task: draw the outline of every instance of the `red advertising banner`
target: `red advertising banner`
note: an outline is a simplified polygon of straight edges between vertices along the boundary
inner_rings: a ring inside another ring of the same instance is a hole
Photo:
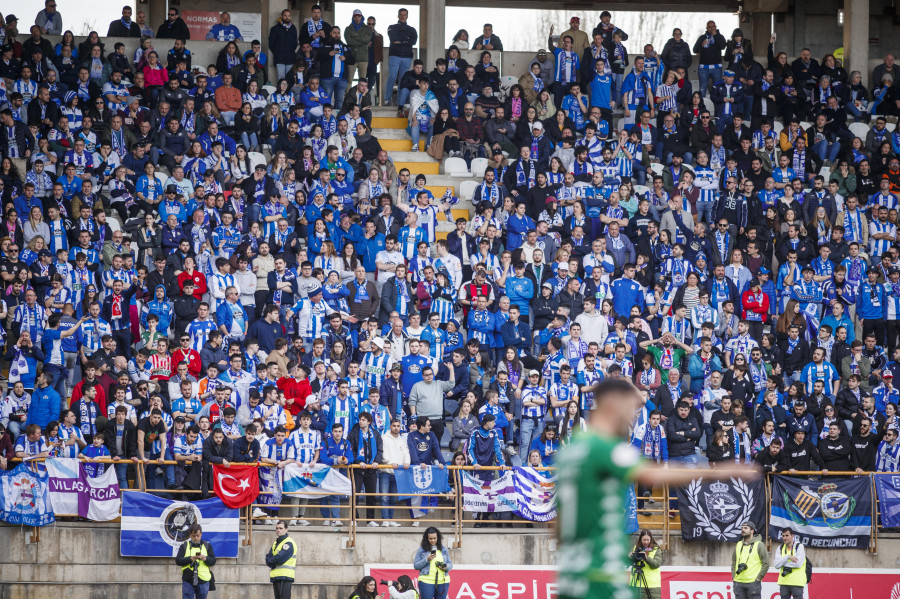
[[[449,599],[557,599],[555,570],[549,567],[507,566],[474,566],[460,565],[451,570]],[[846,569],[832,568],[825,571],[815,569],[812,582],[806,593],[806,597],[834,599],[895,599],[900,596],[900,574],[897,570],[879,569]],[[724,569],[696,567],[664,567],[662,575],[663,584],[662,599],[734,599],[730,573]],[[366,574],[373,576],[379,584],[378,593],[386,593],[386,588],[380,584],[381,580],[396,580],[398,576],[405,574],[416,580],[416,570],[396,565],[380,564],[366,564]],[[765,577],[762,587],[762,599],[779,599],[779,588],[777,584],[777,574],[773,571]]]

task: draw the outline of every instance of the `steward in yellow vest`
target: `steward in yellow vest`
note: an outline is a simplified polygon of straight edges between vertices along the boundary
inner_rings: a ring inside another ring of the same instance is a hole
[[[287,523],[283,520],[279,520],[276,525],[276,538],[271,549],[266,556],[266,564],[270,569],[270,580],[273,585],[275,599],[291,599],[291,589],[295,576],[297,549],[295,541],[288,536]]]
[[[780,587],[781,597],[803,599],[804,588],[808,583],[806,567],[807,559],[804,546],[789,528],[782,531],[783,544],[776,552],[774,560],[774,568],[779,571],[778,583]]]
[[[742,538],[737,544],[732,556],[732,570],[734,585],[734,599],[759,599],[761,591],[761,582],[769,567],[767,551],[761,537],[756,532],[756,527],[754,523],[747,521],[742,524],[741,533]]]
[[[206,599],[208,592],[215,589],[214,577],[211,568],[217,562],[211,544],[202,540],[202,527],[198,524],[193,524],[190,530],[190,540],[182,544],[176,555],[176,564],[182,568],[182,593],[184,597],[193,597],[197,599]]]

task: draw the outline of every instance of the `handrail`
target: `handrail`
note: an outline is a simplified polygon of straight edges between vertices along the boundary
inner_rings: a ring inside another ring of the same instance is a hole
[[[513,466],[467,466],[443,465],[453,477],[453,485],[449,493],[417,494],[416,497],[452,500],[450,505],[426,506],[427,514],[421,518],[392,518],[397,522],[411,522],[428,521],[452,526],[454,534],[454,548],[461,548],[463,526],[477,521],[466,518],[462,500],[462,472],[492,471],[503,472],[513,470]],[[377,493],[357,492],[352,475],[354,471],[396,469],[405,467],[388,464],[361,465],[357,464],[335,464],[330,467],[346,471],[351,481],[351,491],[349,495],[317,489],[288,493],[286,497],[302,499],[304,495],[332,496],[348,497],[347,509],[349,509],[347,547],[355,547],[359,523],[356,510],[369,508],[360,504],[359,498],[372,496],[400,498],[409,496],[401,493]],[[765,537],[770,547],[772,542],[768,534],[771,511],[772,478],[776,476],[853,477],[869,477],[871,486],[872,516],[869,553],[877,553],[880,505],[875,484],[875,474],[900,474],[900,472],[880,472],[830,471],[825,475],[820,471],[795,471],[791,472],[766,473],[764,478],[765,508]],[[662,522],[644,521],[640,527],[662,531],[662,547],[669,548],[671,531],[677,511],[669,507],[676,498],[668,484],[650,493],[655,506],[646,505],[638,509],[639,520],[647,511],[651,518],[659,517]],[[183,463],[173,460],[142,460],[136,457],[120,460],[109,458],[87,459],[78,455],[79,460],[86,463],[113,465],[157,464],[169,466]],[[296,508],[297,504],[262,504],[254,503],[246,507],[246,512],[240,517],[246,519],[244,545],[251,545],[253,534],[253,508]],[[124,492],[147,491],[144,468],[135,468],[134,488],[120,489]],[[198,495],[201,490],[179,489],[151,489],[152,494]],[[229,462],[229,466],[271,467],[274,465],[260,462]],[[310,503],[308,499],[304,505],[308,509],[334,508],[332,504]],[[50,458],[16,458],[10,462],[43,462]],[[394,510],[409,509],[396,502],[387,508]],[[33,542],[39,542],[39,529],[35,528],[31,537]],[[555,467],[534,467],[538,471],[556,471]],[[451,519],[437,517],[431,513],[450,514]],[[315,522],[329,519],[311,516],[307,519]],[[638,501],[648,499],[639,496],[635,484],[635,494]],[[411,464],[405,468],[417,468],[420,464]],[[372,509],[379,512],[382,505],[376,505]],[[258,493],[264,496],[273,494],[267,491]],[[57,514],[62,518],[76,515]],[[543,524],[552,526],[552,521]]]

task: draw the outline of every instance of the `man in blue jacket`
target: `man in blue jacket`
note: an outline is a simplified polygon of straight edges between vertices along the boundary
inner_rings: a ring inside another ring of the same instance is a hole
[[[518,261],[513,264],[515,276],[506,278],[505,291],[512,305],[510,309],[517,307],[522,315],[527,319],[529,315],[529,303],[535,298],[535,286],[533,281],[529,278],[525,276],[525,263],[522,261]]]
[[[883,285],[878,284],[877,279],[880,272],[875,268],[870,268],[867,272],[867,280],[860,283],[856,304],[856,315],[862,322],[863,327],[862,338],[867,337],[870,333],[874,335],[879,345],[883,345],[885,328],[884,322],[885,302],[885,293]]]
[[[36,377],[36,386],[28,411],[26,423],[26,427],[31,424],[37,424],[43,431],[50,421],[58,418],[61,399],[56,390],[49,386],[46,374],[42,373]]]

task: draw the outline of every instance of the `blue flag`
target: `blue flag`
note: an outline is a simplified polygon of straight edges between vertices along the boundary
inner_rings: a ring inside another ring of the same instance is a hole
[[[876,488],[878,497],[880,502],[881,524],[883,527],[890,528],[900,527],[900,475],[888,473],[879,473],[875,475]]]
[[[632,534],[638,532],[639,528],[637,513],[637,500],[635,492],[634,485],[628,485],[626,490],[625,499],[625,533]]]
[[[211,544],[217,557],[237,557],[239,542],[239,510],[226,507],[219,498],[193,502],[170,501],[147,493],[127,492],[122,494],[122,508],[120,550],[122,556],[141,556],[170,557],[175,556],[180,546],[189,539],[189,529],[195,522],[203,527],[203,539]]]
[[[847,548],[866,549],[869,545],[872,522],[871,485],[868,477],[829,478],[819,481],[778,475],[773,478],[769,535],[776,538],[784,528],[792,528],[806,547],[823,548]]]
[[[445,493],[449,491],[448,471],[446,467],[442,469],[432,465],[425,468],[415,465],[407,469],[395,468],[394,472],[397,485],[397,490],[399,494],[412,496],[416,495]]]
[[[44,526],[55,521],[55,517],[50,500],[48,484],[48,475],[45,469],[33,470],[27,465],[23,463],[11,471],[0,473],[0,520],[14,524],[30,526]]]

